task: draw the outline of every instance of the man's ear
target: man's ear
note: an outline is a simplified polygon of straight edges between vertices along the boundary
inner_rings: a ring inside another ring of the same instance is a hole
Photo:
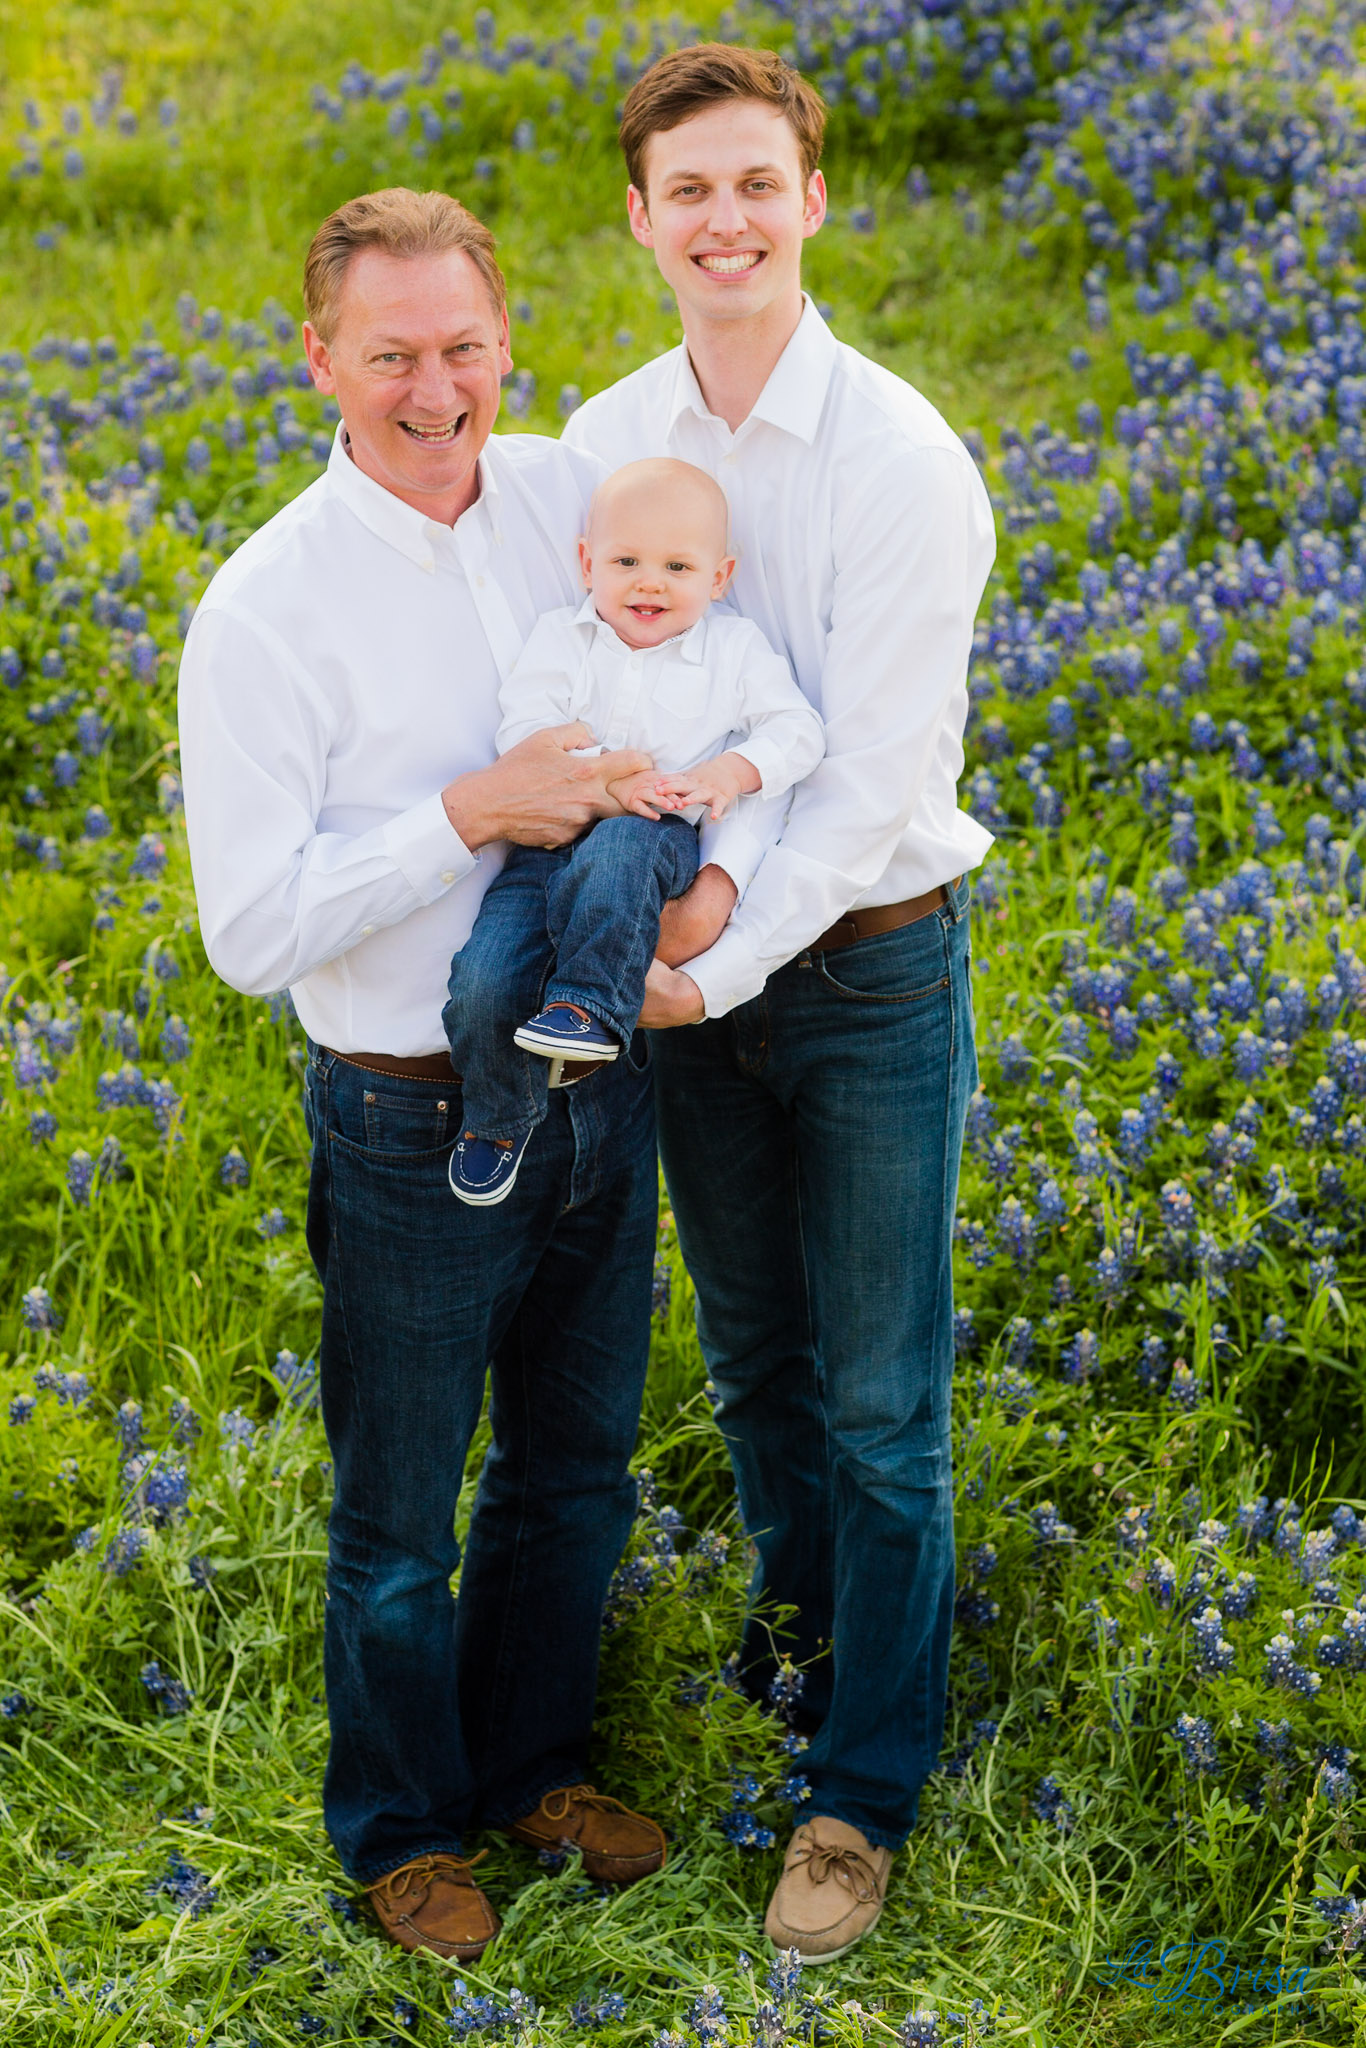
[[[713,602],[723,597],[729,585],[736,566],[737,558],[731,554],[721,560],[716,569],[711,595]]]
[[[826,218],[827,206],[827,192],[823,175],[818,168],[809,179],[805,196],[802,232],[804,238],[808,238],[817,232]]]
[[[332,369],[331,352],[310,321],[304,321],[302,329],[302,338],[306,357],[315,387],[324,394],[335,395],[336,385]]]
[[[500,375],[505,376],[511,372],[514,366],[510,350],[510,329],[508,308],[505,304],[502,310],[500,328],[499,349]]]
[[[591,556],[589,538],[585,535],[579,537],[577,544],[581,578],[586,592],[591,590]]]
[[[643,247],[653,248],[653,231],[650,223],[646,198],[634,185],[629,185],[627,196],[628,222],[634,237]]]

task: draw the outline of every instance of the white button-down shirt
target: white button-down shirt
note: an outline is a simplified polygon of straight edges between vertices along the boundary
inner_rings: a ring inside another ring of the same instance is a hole
[[[535,435],[492,436],[479,459],[480,496],[452,527],[431,521],[355,468],[339,428],[326,473],[242,545],[212,580],[190,626],[180,672],[181,762],[189,843],[204,943],[214,969],[235,988],[257,995],[289,987],[307,1032],[336,1051],[416,1056],[445,1049],[440,1020],[451,957],[467,939],[484,891],[502,863],[501,845],[473,855],[452,828],[440,796],[445,784],[494,760],[499,688],[540,615],[577,596],[576,541],[602,467],[592,458]]]
[[[582,720],[605,749],[638,748],[648,752],[660,773],[685,770],[730,749],[744,755],[760,774],[759,798],[782,796],[820,760],[824,745],[821,722],[796,684],[786,661],[773,651],[754,622],[713,607],[685,631],[654,648],[631,649],[598,614],[590,594],[581,605],[549,612],[538,623],[500,693],[503,718],[496,740],[499,754],[544,726]],[[693,805],[684,815],[701,817],[701,808]]]
[[[826,756],[785,805],[767,807],[766,852],[754,841],[755,812],[720,822],[706,855],[732,873],[745,894],[717,944],[687,966],[712,1017],[757,994],[767,977],[852,907],[901,902],[981,863],[992,836],[956,804],[968,703],[966,678],[975,614],[996,549],[990,501],[968,451],[929,402],[904,381],[835,339],[808,297],[798,326],[750,415],[735,433],[708,410],[684,345],[665,354],[582,405],[567,424],[563,439],[617,467],[632,459],[671,454],[707,470],[726,490],[738,556],[733,602],[790,661],[801,688],[825,721]]]

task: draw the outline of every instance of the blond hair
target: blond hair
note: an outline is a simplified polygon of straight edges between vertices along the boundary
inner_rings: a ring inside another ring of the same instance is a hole
[[[809,180],[819,163],[825,130],[825,105],[814,87],[775,52],[715,42],[675,49],[655,62],[633,86],[624,103],[618,134],[631,184],[646,197],[646,149],[652,135],[675,128],[712,105],[748,99],[760,102],[786,118],[798,144],[804,179]]]
[[[305,261],[303,291],[306,316],[324,343],[333,341],[343,281],[353,257],[360,251],[371,247],[399,257],[418,257],[459,249],[470,257],[489,292],[496,312],[501,315],[506,301],[505,280],[495,257],[496,241],[490,230],[454,198],[440,191],[417,192],[398,186],[359,196],[345,203],[325,220],[315,234]]]

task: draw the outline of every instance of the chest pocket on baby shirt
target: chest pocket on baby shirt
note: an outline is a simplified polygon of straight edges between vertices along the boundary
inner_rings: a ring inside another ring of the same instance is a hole
[[[662,668],[651,694],[652,702],[668,712],[671,717],[685,721],[691,718],[701,718],[706,708],[706,695],[701,671],[697,666],[676,662]]]

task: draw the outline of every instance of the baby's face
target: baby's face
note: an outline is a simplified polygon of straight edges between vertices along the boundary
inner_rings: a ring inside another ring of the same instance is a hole
[[[724,591],[734,566],[717,519],[696,494],[634,491],[613,494],[595,512],[590,532],[580,543],[581,567],[599,616],[632,648],[654,647],[690,628]]]

